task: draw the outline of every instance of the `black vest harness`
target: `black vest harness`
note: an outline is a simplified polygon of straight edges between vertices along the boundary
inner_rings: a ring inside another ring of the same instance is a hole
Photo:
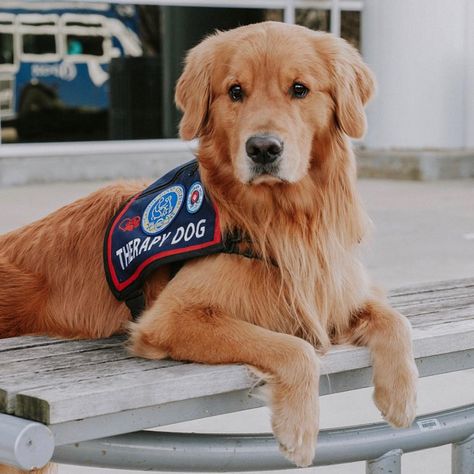
[[[249,239],[237,231],[227,234],[224,238],[221,234],[218,209],[211,201],[201,181],[197,160],[194,160],[169,172],[141,192],[129,199],[112,219],[105,234],[104,245],[104,264],[107,281],[113,293],[118,300],[125,301],[135,319],[145,309],[145,300],[143,292],[143,284],[148,275],[161,265],[172,264],[172,273],[176,274],[185,260],[217,253],[232,253],[251,258],[259,258],[251,248]],[[241,243],[245,244],[246,250],[240,251]]]

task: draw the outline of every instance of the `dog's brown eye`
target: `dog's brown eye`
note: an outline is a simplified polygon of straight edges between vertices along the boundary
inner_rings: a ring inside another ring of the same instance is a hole
[[[300,83],[294,83],[291,88],[290,91],[291,95],[295,98],[301,99],[302,98],[306,97],[307,93],[308,95],[309,90],[307,87]]]
[[[243,97],[243,92],[241,86],[237,85],[232,85],[229,90],[229,94],[230,98],[234,101],[241,101]]]

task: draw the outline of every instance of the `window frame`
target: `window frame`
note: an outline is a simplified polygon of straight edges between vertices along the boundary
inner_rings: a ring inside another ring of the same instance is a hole
[[[0,74],[4,73],[8,73],[13,74],[17,72],[19,68],[19,60],[18,53],[16,45],[17,41],[16,25],[15,23],[16,15],[7,13],[0,12],[0,21],[5,22],[9,22],[9,24],[0,24],[0,33],[10,34],[13,35],[13,63],[4,64],[0,64]]]
[[[101,15],[97,15],[69,13],[66,13],[61,16],[59,25],[61,33],[64,53],[63,59],[76,63],[86,63],[91,61],[95,61],[101,63],[109,63],[112,54],[112,42],[110,30],[106,27],[107,18]],[[102,46],[103,54],[100,56],[96,55],[84,54],[72,55],[68,54],[67,41],[68,35],[89,36],[101,36],[103,39]],[[78,22],[86,24],[99,24],[102,26],[70,26],[66,24],[69,22]]]
[[[58,27],[59,19],[59,15],[55,14],[17,14],[17,25],[18,37],[17,46],[19,59],[23,62],[33,62],[38,63],[59,62],[62,58],[62,45],[60,39],[60,31]],[[55,40],[56,49],[55,53],[38,54],[24,53],[23,46],[24,48],[23,38],[25,34],[39,35],[44,34],[54,36]],[[52,22],[54,25],[40,25],[44,22]],[[24,24],[27,22],[33,24]]]

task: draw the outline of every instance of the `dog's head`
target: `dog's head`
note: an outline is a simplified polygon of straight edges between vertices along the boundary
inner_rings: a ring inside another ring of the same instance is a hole
[[[374,81],[371,73],[356,50],[343,40],[325,33],[315,32],[303,27],[272,22],[267,22],[239,28],[210,36],[189,52],[184,71],[177,84],[176,103],[184,113],[180,126],[180,136],[186,140],[199,137],[202,143],[211,141],[220,146],[219,158],[226,160],[220,166],[229,168],[240,183],[254,185],[298,182],[308,173],[312,159],[316,159],[318,145],[329,135],[345,134],[358,139],[364,134],[366,124],[364,106],[374,91]]]

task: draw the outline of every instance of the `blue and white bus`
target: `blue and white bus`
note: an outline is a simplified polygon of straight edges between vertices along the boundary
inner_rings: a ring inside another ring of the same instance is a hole
[[[15,119],[21,112],[26,103],[30,107],[41,106],[41,101],[47,91],[52,91],[55,100],[68,107],[80,107],[103,109],[108,107],[108,93],[109,63],[112,58],[122,56],[142,56],[142,47],[138,34],[138,16],[133,5],[112,5],[103,3],[59,2],[35,2],[2,0],[0,4],[0,118],[5,119]]]

